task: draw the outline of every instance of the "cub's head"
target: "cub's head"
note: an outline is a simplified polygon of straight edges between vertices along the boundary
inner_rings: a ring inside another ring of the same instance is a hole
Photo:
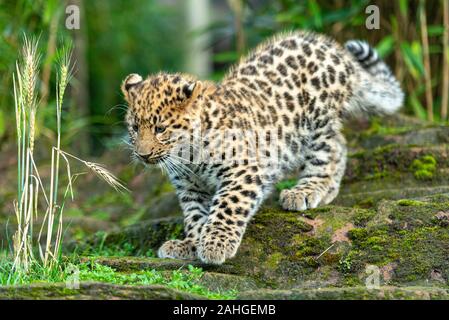
[[[151,76],[144,80],[139,74],[130,74],[123,81],[121,88],[125,98],[129,106],[126,117],[126,121],[130,137],[130,141],[134,148],[135,157],[144,162],[154,164],[168,157],[180,139],[193,130],[194,123],[198,106],[195,102],[201,91],[201,82],[188,75],[162,73]]]

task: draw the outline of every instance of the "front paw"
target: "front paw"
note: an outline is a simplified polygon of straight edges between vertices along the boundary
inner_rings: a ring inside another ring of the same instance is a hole
[[[224,263],[226,259],[226,256],[225,251],[223,246],[219,247],[217,245],[211,244],[200,245],[198,252],[198,256],[202,262],[203,262],[207,264],[220,265]]]
[[[321,202],[323,198],[323,193],[319,191],[315,190],[310,190],[306,189],[302,190],[294,189],[283,189],[280,194],[280,203],[283,209],[291,211],[303,211],[309,209],[316,208]]]
[[[203,263],[209,264],[220,265],[224,263],[226,259],[231,258],[235,256],[238,248],[238,246],[234,245],[227,240],[223,241],[218,238],[206,237],[201,243],[198,249],[198,256]]]
[[[158,257],[161,258],[182,259],[189,260],[193,260],[197,258],[196,253],[196,248],[192,242],[190,241],[173,240],[169,240],[164,243],[158,250]]]

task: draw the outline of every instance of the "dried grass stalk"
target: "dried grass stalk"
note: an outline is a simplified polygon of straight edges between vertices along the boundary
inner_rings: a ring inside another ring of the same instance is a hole
[[[38,41],[24,37],[24,43],[22,53],[22,59],[16,63],[16,71],[13,75],[13,83],[16,119],[18,167],[18,197],[14,204],[14,211],[17,222],[17,230],[13,236],[13,244],[15,257],[12,272],[27,272],[32,264],[36,262],[33,252],[33,227],[35,218],[38,214],[40,196],[44,199],[45,214],[38,235],[38,246],[39,256],[44,267],[50,267],[58,263],[60,253],[63,231],[63,212],[65,200],[69,193],[73,200],[73,182],[77,175],[72,175],[68,156],[81,162],[116,190],[128,190],[112,173],[99,164],[86,161],[61,150],[61,114],[65,91],[71,78],[73,67],[71,63],[71,50],[64,50],[59,60],[56,88],[56,101],[57,143],[52,149],[50,184],[48,195],[34,159],[36,123],[35,119],[38,105],[37,88],[37,81],[39,73],[39,56],[37,52]],[[65,161],[68,180],[63,199],[58,201],[60,166],[60,156]],[[46,236],[45,247],[41,246],[41,238],[46,228]],[[56,221],[56,233],[54,231]]]

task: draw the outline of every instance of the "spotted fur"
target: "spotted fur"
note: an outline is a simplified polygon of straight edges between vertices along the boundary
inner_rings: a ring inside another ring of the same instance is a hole
[[[146,163],[156,163],[167,172],[177,192],[184,213],[185,235],[184,240],[170,240],[163,244],[157,253],[161,257],[187,259],[201,259],[204,263],[219,264],[235,256],[248,223],[270,191],[274,183],[293,170],[300,170],[297,185],[280,193],[280,204],[285,210],[300,211],[330,203],[337,195],[345,168],[346,156],[345,140],[341,132],[343,118],[346,114],[362,110],[371,113],[393,112],[402,105],[403,94],[387,66],[376,57],[368,61],[358,52],[367,50],[373,56],[373,48],[348,45],[346,50],[330,38],[312,33],[296,32],[277,36],[259,46],[233,67],[220,83],[201,81],[190,75],[160,73],[144,79],[134,73],[124,80],[122,90],[129,105],[126,119],[136,156]],[[208,156],[194,160],[192,155],[186,158],[173,151],[184,137],[192,137],[186,145],[189,151]],[[218,139],[222,132],[236,132],[225,139]]]

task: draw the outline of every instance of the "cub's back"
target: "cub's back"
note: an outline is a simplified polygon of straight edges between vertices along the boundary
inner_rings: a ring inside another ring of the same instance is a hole
[[[343,102],[347,102],[351,95],[353,86],[357,81],[359,67],[350,54],[335,41],[325,36],[309,32],[293,32],[276,36],[263,43],[239,62],[228,74],[221,83],[224,87],[228,85],[256,93],[264,102],[264,106],[274,106],[278,111],[282,110],[287,116],[292,113],[308,110],[312,113],[315,107],[340,110]],[[255,108],[260,108],[256,104]]]

